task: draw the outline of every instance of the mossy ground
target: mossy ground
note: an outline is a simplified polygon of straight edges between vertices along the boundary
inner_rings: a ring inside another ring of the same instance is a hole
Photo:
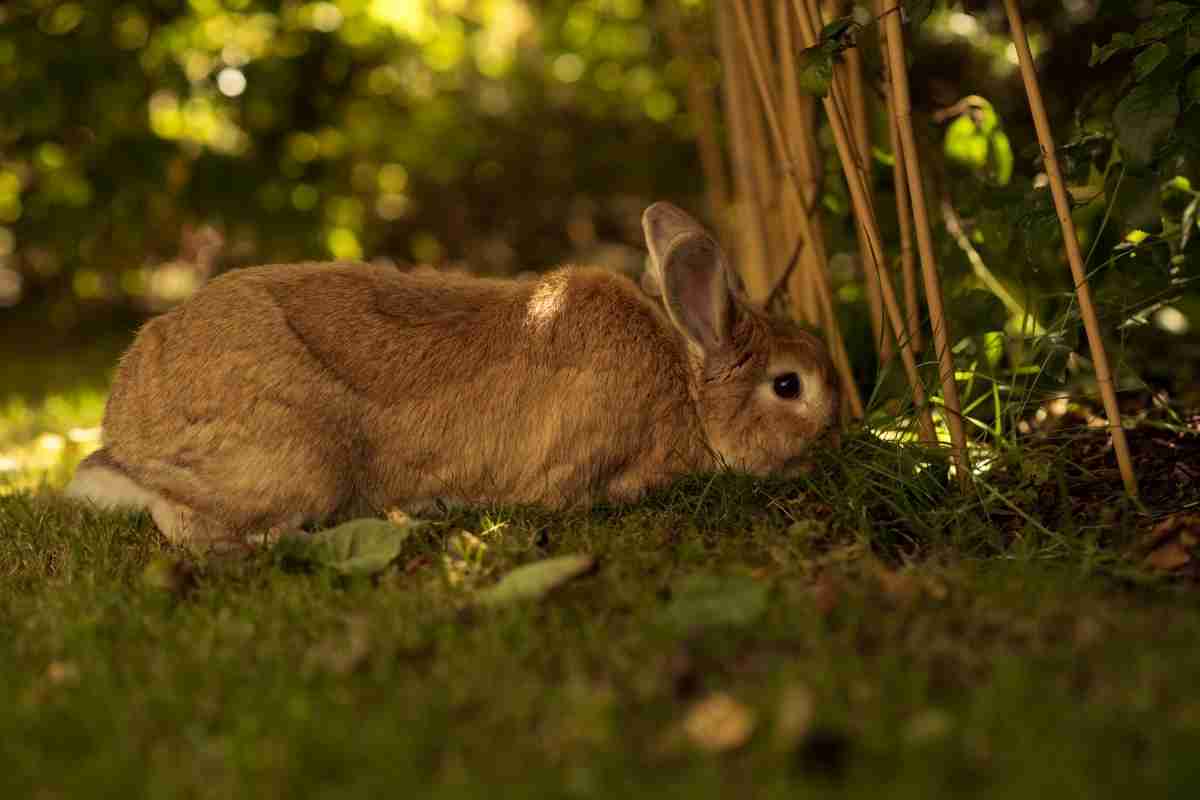
[[[1149,507],[1126,504],[1102,451],[1090,467],[1085,446],[1025,449],[964,495],[937,469],[914,469],[914,455],[860,435],[801,480],[764,482],[728,475],[689,478],[633,507],[555,515],[526,508],[459,511],[410,537],[394,566],[372,577],[343,577],[292,559],[286,546],[241,558],[200,558],[171,550],[146,516],[101,514],[64,503],[48,488],[0,495],[0,794],[6,797],[494,796],[689,797],[832,795],[855,797],[1192,795],[1200,777],[1200,599],[1192,580],[1147,573],[1137,547],[1148,528],[1190,502],[1178,480],[1164,478]],[[596,555],[599,568],[539,600],[488,610],[472,599],[512,566],[577,551]],[[50,396],[35,386],[24,393],[25,421],[3,430],[11,449],[42,425],[96,425],[93,401],[63,402],[58,418],[46,411]],[[715,696],[732,712],[705,720],[697,713]],[[104,389],[86,373],[70,397]],[[694,597],[697,577],[708,576],[706,597]]]

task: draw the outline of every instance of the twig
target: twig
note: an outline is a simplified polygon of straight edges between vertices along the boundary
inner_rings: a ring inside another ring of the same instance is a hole
[[[759,188],[755,173],[755,150],[760,149],[751,129],[751,118],[754,111],[746,95],[745,67],[740,54],[731,11],[727,3],[716,3],[718,41],[723,67],[723,90],[725,110],[728,119],[734,181],[737,191],[735,209],[740,271],[746,279],[747,289],[752,298],[757,299],[763,295],[769,282],[764,273],[767,249],[764,211],[760,205]]]
[[[804,241],[803,237],[798,237],[790,258],[783,272],[778,279],[768,296],[765,306],[769,308],[776,302],[789,282],[789,280],[795,268],[799,262],[799,258],[803,249]]]
[[[868,192],[871,195],[871,142],[865,95],[862,54],[857,45],[844,51],[844,63],[837,65],[836,69],[842,72],[845,79],[849,109],[849,121],[852,129],[857,158],[862,167]],[[873,337],[881,364],[886,365],[894,356],[893,343],[885,322],[878,282],[870,280],[870,271],[866,265],[866,254],[869,246],[862,226],[856,226],[856,232],[862,264],[864,282],[870,315],[869,319]],[[849,0],[843,0],[843,6],[849,6]]]
[[[812,100],[799,89],[799,72],[795,63],[796,43],[790,20],[790,14],[785,4],[776,3],[775,31],[777,38],[776,51],[780,60],[781,73],[782,109],[787,137],[797,149],[798,178],[804,187],[804,196],[809,208],[797,207],[793,204],[785,210],[784,224],[787,235],[793,238],[802,238],[799,215],[807,214],[819,239],[823,239],[823,229],[817,216],[821,188],[811,160],[807,157],[810,151],[809,140],[813,139],[813,130],[805,124],[804,103]],[[798,309],[805,320],[821,328],[821,313],[816,294],[814,270],[827,271],[823,241],[815,242],[804,252],[800,270],[790,282],[789,287],[794,309]],[[790,200],[793,195],[789,192],[784,198]]]
[[[1089,343],[1097,381],[1107,416],[1114,450],[1127,494],[1131,497],[1137,497],[1138,487],[1116,397],[1115,388],[1099,324],[1086,276],[1085,268],[1074,224],[1070,212],[1070,200],[1058,161],[1056,150],[1021,14],[1016,0],[1004,0],[1010,26],[1053,197],[1074,282],[1080,310]]]
[[[975,275],[1004,305],[1012,315],[1022,317],[1022,331],[1027,330],[1027,323],[1032,322],[1031,336],[1043,336],[1047,332],[1034,314],[1025,306],[1015,299],[1003,284],[992,273],[965,232],[961,219],[948,199],[942,198],[941,205],[943,219],[948,232],[967,258]]]
[[[904,368],[912,391],[922,438],[927,443],[935,443],[937,439],[930,408],[914,355],[905,332],[905,323],[889,273],[883,268],[882,245],[878,225],[869,200],[863,171],[858,163],[845,121],[835,103],[836,85],[822,100],[833,134],[839,157],[850,192],[858,224],[864,228],[868,242],[869,261],[877,277],[893,334],[896,338]],[[806,46],[817,46],[818,36],[803,0],[793,0]]]
[[[900,16],[892,13],[886,19],[888,73],[891,87],[891,108],[900,136],[925,289],[939,369],[947,424],[950,432],[958,474],[964,485],[970,480],[970,470],[948,323],[945,313],[940,277],[937,268],[916,140],[911,118],[911,106]],[[898,0],[884,0],[886,10],[897,9]]]
[[[793,191],[800,205],[804,206],[802,188],[793,165],[791,151],[778,118],[774,96],[758,52],[753,46],[754,37],[746,11],[742,0],[731,0],[754,77],[778,154],[783,159],[788,187]],[[815,276],[818,296],[825,316],[829,323],[827,329],[834,361],[837,367],[845,395],[850,403],[854,417],[861,418],[865,412],[852,374],[849,361],[833,309],[832,294],[827,275],[819,272]],[[816,241],[816,235],[808,215],[802,215],[801,222],[805,240]]]

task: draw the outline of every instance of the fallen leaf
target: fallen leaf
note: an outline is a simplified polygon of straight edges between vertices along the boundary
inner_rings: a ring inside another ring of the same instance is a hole
[[[1197,550],[1197,544],[1200,540],[1200,514],[1190,513],[1181,513],[1168,516],[1154,527],[1143,543],[1143,552],[1148,551],[1143,560],[1143,564],[1149,568],[1165,572],[1177,570],[1193,561],[1193,556],[1200,554]]]
[[[884,593],[890,598],[900,604],[909,604],[917,598],[921,591],[921,587],[912,573],[892,570],[882,564],[877,564],[875,568],[875,577]]]
[[[667,625],[681,631],[688,631],[706,627],[728,626],[737,627],[751,624],[764,614],[768,606],[769,586],[745,575],[724,576],[700,574],[686,577],[672,587],[671,599],[661,615]]]
[[[710,752],[723,752],[741,747],[748,741],[753,732],[756,720],[752,710],[726,693],[715,693],[698,702],[691,707],[683,723],[683,730],[689,740],[700,749]]]
[[[67,685],[73,686],[79,683],[81,674],[78,665],[73,662],[67,661],[53,661],[48,666],[46,672],[46,678],[51,684],[60,686]]]
[[[486,606],[499,606],[542,597],[554,589],[593,570],[596,562],[592,556],[584,554],[574,554],[547,559],[520,566],[506,574],[498,583],[478,594],[479,603]]]
[[[1171,541],[1157,548],[1147,555],[1143,563],[1147,566],[1160,571],[1169,571],[1177,569],[1191,562],[1191,555],[1188,550],[1183,544],[1177,541]]]
[[[367,518],[354,520],[316,533],[311,536],[305,551],[311,560],[345,574],[373,574],[381,571],[399,556],[403,543],[421,523],[411,521],[403,527],[384,520]]]

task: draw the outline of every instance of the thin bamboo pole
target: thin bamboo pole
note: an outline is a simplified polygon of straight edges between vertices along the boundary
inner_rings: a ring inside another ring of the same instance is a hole
[[[1138,487],[1116,397],[1115,388],[1099,323],[1091,296],[1084,263],[1070,209],[1069,197],[1059,164],[1052,132],[1042,96],[1022,17],[1016,0],[1005,0],[1005,6],[1031,111],[1037,132],[1069,263],[1094,365],[1097,382],[1108,419],[1113,446],[1127,495],[1137,497]]]
[[[792,307],[805,322],[821,327],[822,321],[816,303],[810,269],[813,258],[813,248],[810,242],[799,254],[799,260],[787,280],[786,290]],[[782,5],[776,4],[774,31],[776,35],[776,52],[780,60],[782,84],[797,83],[793,61],[793,47],[790,41],[791,34],[786,13],[779,13]],[[803,241],[799,218],[807,210],[795,202],[793,193],[786,191],[782,199],[783,225],[787,241]],[[782,86],[782,107],[786,134],[789,140],[795,142],[801,134],[799,126],[800,113],[796,100],[800,92],[790,92],[787,86]],[[800,176],[806,187],[809,176]]]
[[[812,106],[812,98],[800,89],[798,68],[796,62],[796,36],[792,25],[790,12],[785,3],[776,3],[776,18],[777,48],[781,69],[782,110],[784,115],[785,133],[795,152],[797,176],[802,186],[803,205],[799,207],[793,202],[792,216],[796,235],[803,236],[798,216],[807,214],[812,220],[812,229],[816,238],[806,246],[800,256],[801,262],[791,286],[793,299],[803,310],[805,317],[811,321],[819,320],[821,315],[815,284],[815,271],[828,274],[828,261],[818,202],[821,184],[818,173],[819,165],[813,155],[816,151],[815,134],[805,105]]]
[[[747,96],[756,99],[748,101],[756,110],[754,121],[761,137],[761,147],[755,149],[760,185],[768,245],[766,270],[773,285],[786,267],[790,244],[793,240],[786,233],[788,223],[787,178],[780,174],[771,158],[770,132],[766,130],[755,87],[747,86]],[[767,0],[746,0],[753,33],[753,51],[757,53],[772,53],[772,47],[766,8]],[[778,242],[789,242],[781,247]]]
[[[754,35],[742,0],[732,0],[735,14],[768,122],[768,128],[774,139],[777,153],[784,162],[784,171],[787,185],[795,193],[797,201],[803,206],[803,192],[794,166],[791,149],[785,136],[776,109],[775,98],[758,52],[754,47]],[[818,296],[824,315],[830,322],[826,332],[830,341],[831,353],[842,383],[843,392],[850,404],[853,415],[860,419],[864,413],[863,405],[850,369],[849,359],[834,312],[830,285],[826,274],[818,272],[815,276]],[[817,235],[813,229],[812,221],[807,214],[802,214],[800,219],[806,242],[815,242]]]
[[[931,444],[937,441],[925,390],[912,349],[907,339],[904,320],[890,275],[883,267],[882,244],[877,222],[868,195],[866,182],[861,166],[856,163],[856,154],[844,119],[837,106],[832,90],[822,100],[850,192],[858,224],[864,228],[868,242],[867,257],[879,283],[882,297],[914,399],[922,440]],[[818,34],[803,0],[793,0],[806,47],[817,46]]]
[[[925,348],[920,318],[920,309],[917,286],[914,242],[912,228],[911,205],[906,178],[905,156],[896,116],[889,111],[890,138],[893,154],[893,180],[895,189],[900,245],[900,260],[907,315],[909,337],[915,351],[920,352]],[[890,108],[893,102],[889,88],[886,102]]]
[[[754,174],[754,151],[760,144],[753,140],[749,119],[754,110],[746,97],[745,65],[742,60],[731,11],[726,3],[717,3],[716,7],[718,42],[723,68],[722,86],[725,109],[729,124],[733,179],[737,194],[734,210],[736,221],[739,271],[753,297],[756,292],[765,293],[769,284],[765,271],[767,243],[763,209],[759,207],[758,187]]]
[[[900,258],[902,279],[907,315],[908,335],[914,351],[920,353],[925,349],[920,321],[920,308],[917,287],[910,198],[907,184],[902,140],[896,115],[888,111],[890,143],[893,155],[893,177],[900,242]],[[890,79],[884,81],[885,103],[889,109],[894,107]],[[880,22],[879,37],[881,53],[887,53],[885,26]],[[877,16],[882,16],[884,0],[877,0],[875,7]]]
[[[862,55],[858,47],[853,47],[845,51],[845,62],[835,68],[844,74],[849,113],[849,119],[858,158],[863,168],[869,192],[871,185],[871,152],[870,119],[867,112]],[[856,226],[856,230],[873,338],[881,364],[887,364],[895,355],[890,333],[887,329],[878,284],[870,279],[870,271],[866,264],[868,244],[862,226]],[[840,12],[845,13],[851,10],[852,0],[843,0]]]
[[[937,267],[914,129],[912,125],[911,105],[898,0],[884,0],[884,23],[886,27],[888,72],[891,86],[891,113],[899,129],[921,263],[942,387],[946,421],[949,429],[959,476],[965,484],[970,478],[966,446],[966,440],[956,379],[949,327],[945,314],[940,277]]]

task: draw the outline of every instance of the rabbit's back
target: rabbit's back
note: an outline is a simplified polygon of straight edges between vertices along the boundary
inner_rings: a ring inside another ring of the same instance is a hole
[[[527,282],[489,280],[423,270],[409,273],[359,264],[273,266],[234,271],[211,282],[191,300],[146,325],[118,369],[105,420],[106,448],[141,483],[241,526],[269,518],[271,510],[286,506],[320,518],[351,505],[378,509],[441,498],[562,505],[643,487],[647,470],[666,473],[691,465],[703,440],[688,397],[686,369],[676,341],[662,316],[626,279],[601,271],[567,269]]]

